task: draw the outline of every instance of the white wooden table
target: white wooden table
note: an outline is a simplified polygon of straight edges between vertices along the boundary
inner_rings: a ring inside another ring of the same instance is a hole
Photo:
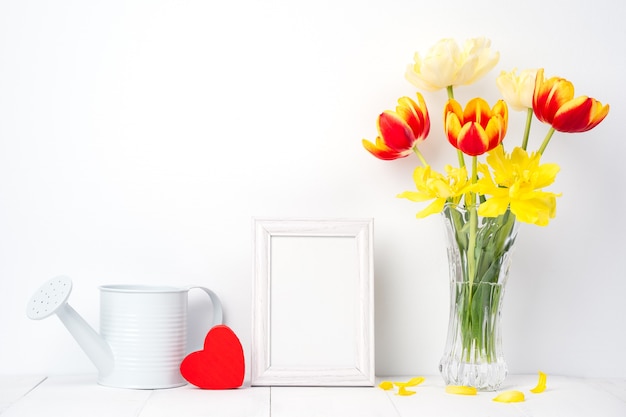
[[[174,389],[158,390],[135,390],[110,388],[97,385],[95,375],[59,376],[0,376],[0,416],[5,417],[23,416],[28,417],[40,416],[87,417],[107,416],[118,417],[154,417],[158,416],[189,417],[209,416],[274,417],[292,416],[303,417],[313,416],[328,417],[376,416],[391,417],[413,416],[446,417],[451,416],[544,417],[626,417],[626,379],[587,379],[548,375],[548,389],[542,394],[532,394],[527,391],[536,385],[537,375],[514,375],[508,377],[502,390],[516,389],[526,393],[526,402],[507,404],[492,402],[495,392],[481,392],[476,396],[462,396],[446,394],[442,380],[438,375],[427,377],[425,383],[413,388],[417,393],[411,396],[397,396],[395,391],[385,391],[379,388],[255,387],[244,385],[241,389],[222,391],[207,391],[198,389],[190,385]],[[378,380],[406,381],[410,377],[392,377]]]

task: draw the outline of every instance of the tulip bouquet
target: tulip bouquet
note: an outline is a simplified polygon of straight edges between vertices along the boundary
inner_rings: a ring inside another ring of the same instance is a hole
[[[408,66],[405,76],[418,89],[428,91],[446,90],[448,98],[443,111],[445,137],[457,151],[458,166],[446,165],[443,173],[433,170],[418,148],[430,133],[430,117],[423,95],[417,91],[417,101],[406,96],[399,99],[396,109],[383,111],[377,118],[378,136],[374,143],[365,139],[361,142],[366,150],[379,159],[394,160],[415,154],[421,163],[413,172],[416,190],[402,192],[397,196],[416,202],[433,201],[416,214],[418,218],[442,212],[451,245],[448,249],[452,289],[450,321],[448,341],[440,369],[447,383],[493,389],[505,378],[506,369],[500,350],[499,319],[504,284],[510,264],[510,252],[516,236],[517,222],[546,226],[556,214],[556,199],[560,195],[544,189],[553,183],[560,168],[557,164],[540,162],[544,152],[555,132],[575,133],[588,131],[598,125],[608,114],[609,106],[587,96],[575,97],[573,84],[562,77],[545,78],[544,69],[502,72],[495,81],[503,97],[492,106],[482,97],[473,98],[463,106],[453,96],[456,87],[472,84],[493,69],[499,60],[499,53],[492,51],[490,40],[483,38],[473,38],[461,45],[450,39],[442,39],[423,56],[415,52],[414,63]],[[526,112],[526,121],[520,144],[507,152],[504,144],[509,118],[509,106],[514,110]],[[537,151],[527,151],[533,118],[550,126]]]

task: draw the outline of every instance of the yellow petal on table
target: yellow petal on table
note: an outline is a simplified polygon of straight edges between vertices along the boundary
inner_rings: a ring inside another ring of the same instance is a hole
[[[404,386],[400,386],[398,391],[397,395],[404,396],[410,396],[415,394],[417,392],[415,391],[407,390]]]
[[[379,388],[383,389],[384,390],[389,390],[393,388],[393,383],[389,381],[383,381],[379,384]]]
[[[503,392],[495,397],[492,401],[505,403],[522,402],[526,400],[523,393],[519,391],[513,390]]]
[[[463,395],[476,395],[478,390],[474,387],[466,386],[452,385],[448,385],[445,389],[446,393],[452,394]]]
[[[536,387],[530,390],[530,392],[535,393],[539,393],[543,392],[546,388],[547,376],[546,374],[540,371],[539,372],[539,378],[538,383]]]
[[[408,380],[410,381],[404,382],[393,382],[393,384],[399,387],[409,387],[416,386],[420,384],[425,381],[425,377],[415,377]]]

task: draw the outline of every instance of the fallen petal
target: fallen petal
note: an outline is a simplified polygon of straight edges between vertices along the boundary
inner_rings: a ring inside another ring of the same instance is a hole
[[[411,378],[407,383],[407,386],[416,386],[424,382],[426,378],[422,377],[413,377],[415,378]]]
[[[404,396],[408,396],[413,395],[417,392],[408,390],[403,386],[401,386],[398,391],[397,395]]]
[[[536,387],[530,390],[530,392],[535,393],[540,393],[546,390],[547,375],[546,374],[540,371],[539,372],[539,378],[538,383]]]
[[[393,382],[393,384],[399,387],[409,387],[416,386],[420,384],[425,381],[425,377],[415,377],[408,380],[410,381],[404,382]]]
[[[452,385],[448,385],[445,389],[446,393],[452,394],[463,395],[475,395],[477,394],[477,390],[475,387],[465,386]]]
[[[512,391],[507,391],[503,392],[494,398],[493,401],[506,403],[521,402],[525,401],[524,393],[514,390],[510,390]]]
[[[379,388],[383,389],[384,390],[389,390],[393,388],[393,383],[389,381],[383,381],[379,384]]]

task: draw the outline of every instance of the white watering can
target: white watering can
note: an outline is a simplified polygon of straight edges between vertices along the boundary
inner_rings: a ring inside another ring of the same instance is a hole
[[[180,365],[186,354],[188,290],[195,288],[205,291],[211,299],[214,324],[222,324],[222,308],[220,300],[214,292],[204,287],[186,287],[182,288],[163,286],[135,285],[106,285],[100,287],[100,335],[66,302],[73,286],[71,279],[62,275],[48,280],[32,297],[27,304],[27,316],[37,321],[56,313],[98,370],[98,384],[120,388],[153,389],[168,388],[186,385],[185,381],[180,372]]]

